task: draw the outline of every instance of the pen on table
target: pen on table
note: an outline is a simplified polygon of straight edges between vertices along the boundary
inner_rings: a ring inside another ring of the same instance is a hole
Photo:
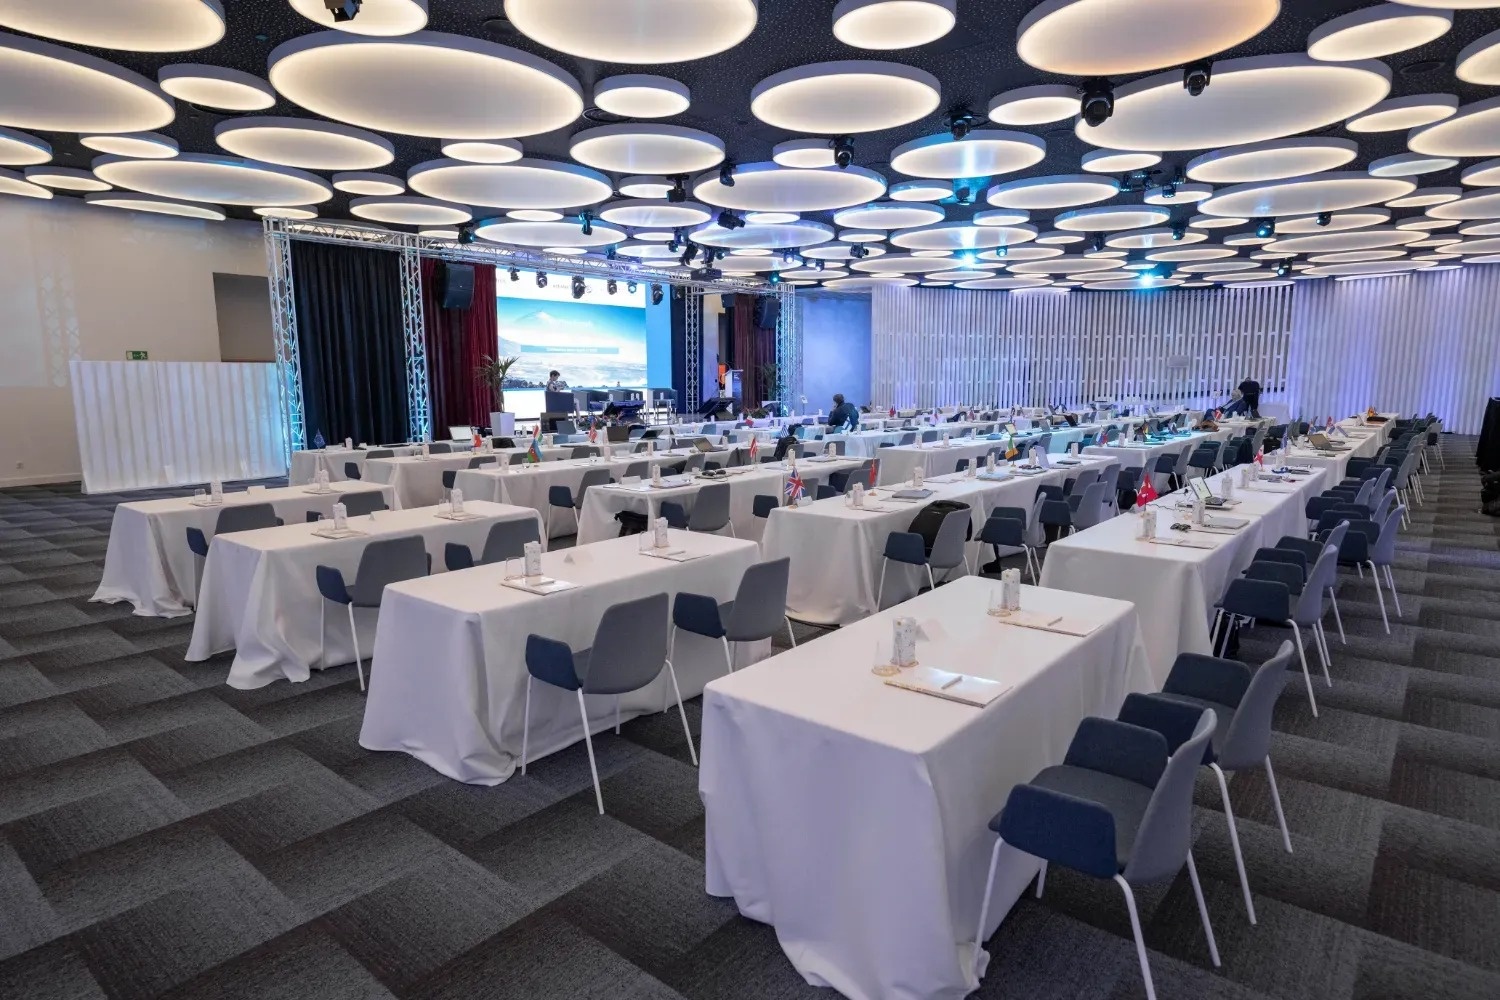
[[[1062,621],[1064,616],[1059,616],[1046,623],[1048,628],[1057,624]]]
[[[963,678],[962,676],[955,676],[954,678],[941,686],[940,690],[946,690],[958,684]]]

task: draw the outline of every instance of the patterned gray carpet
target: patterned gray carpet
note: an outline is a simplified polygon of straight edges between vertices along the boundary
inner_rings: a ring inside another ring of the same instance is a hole
[[[640,719],[597,741],[610,816],[596,816],[581,744],[496,789],[456,785],[404,755],[367,753],[356,745],[363,702],[350,667],[248,693],[224,687],[227,664],[183,661],[192,620],[151,620],[89,601],[100,574],[115,495],[88,497],[62,486],[0,492],[0,997],[33,1000],[92,997],[273,998],[826,998],[792,971],[769,928],[739,918],[731,904],[703,894],[703,816],[674,715]],[[1322,718],[1312,719],[1299,685],[1290,685],[1279,707],[1273,750],[1296,853],[1283,853],[1263,777],[1236,777],[1232,787],[1260,922],[1246,923],[1216,789],[1200,783],[1196,850],[1225,965],[1210,968],[1186,877],[1144,895],[1142,915],[1160,997],[1310,1000],[1494,1000],[1500,996],[1500,522],[1478,515],[1472,439],[1453,437],[1401,544],[1397,576],[1406,616],[1385,636],[1370,584],[1349,576],[1340,592],[1349,645],[1333,644],[1335,688],[1318,690]],[[1047,1000],[1144,997],[1117,888],[1056,871],[1043,901],[1024,899],[988,945],[996,959],[979,995]],[[1242,655],[1257,660],[1280,636],[1251,634]]]

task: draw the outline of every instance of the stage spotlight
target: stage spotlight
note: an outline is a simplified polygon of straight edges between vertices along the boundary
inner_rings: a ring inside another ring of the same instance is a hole
[[[580,276],[576,276],[572,278],[571,287],[571,293],[574,300],[581,299],[585,293],[586,289],[586,283],[584,278]]]
[[[1326,227],[1330,225],[1332,221],[1332,214],[1328,212],[1322,212],[1317,215],[1316,220],[1316,225],[1320,227]]]
[[[726,210],[718,214],[717,221],[719,227],[726,230],[732,230],[743,228],[746,224],[744,220],[733,213]]]
[[[1080,98],[1080,113],[1086,123],[1092,127],[1099,127],[1114,114],[1115,100],[1112,84],[1106,79],[1094,78],[1085,81],[1079,88]]]
[[[857,243],[850,248],[850,257],[854,259],[863,259],[867,257],[869,253],[869,249]]]
[[[673,178],[673,186],[669,191],[667,197],[668,201],[672,203],[681,203],[687,201],[687,192],[685,188],[685,179],[683,175],[678,175]]]
[[[614,279],[609,279],[606,284],[607,293],[612,296],[616,294],[618,289],[617,281]]]
[[[1103,252],[1105,248],[1105,239],[1103,234],[1094,234],[1090,237],[1089,246],[1089,251],[1096,253]]]
[[[1178,189],[1175,181],[1170,181],[1162,185],[1160,191],[1160,195],[1163,200],[1174,200]]]
[[[472,227],[466,226],[460,229],[458,236],[458,243],[467,245],[476,242],[477,237]]]
[[[613,261],[617,259],[617,251],[615,246],[612,245],[606,248],[604,256],[606,260]]]
[[[816,262],[816,269],[821,272],[825,267],[825,263],[823,259],[818,259]]]
[[[1286,277],[1292,273],[1293,260],[1289,258],[1279,260],[1275,266],[1275,274],[1279,277]]]
[[[538,288],[543,288],[547,287],[548,281],[548,277],[546,273],[539,270],[536,274],[536,284]]]
[[[335,22],[345,22],[353,20],[360,11],[362,0],[324,0],[324,5],[333,15]]]
[[[651,303],[654,305],[660,305],[663,299],[663,289],[661,285],[654,283],[651,287]]]
[[[842,136],[833,140],[832,146],[834,154],[835,165],[841,169],[846,169],[852,164],[854,147],[853,138],[849,136]]]
[[[778,285],[781,281],[780,275],[774,271],[769,274],[768,282],[773,285]]]
[[[1275,228],[1273,220],[1268,218],[1257,219],[1255,233],[1258,238],[1265,239],[1271,238],[1274,234]]]
[[[636,293],[638,286],[637,282],[633,280],[627,281],[627,289],[628,293],[632,294]]]
[[[957,260],[965,267],[972,267],[976,265],[978,261],[977,255],[970,253],[959,254]]]
[[[1183,85],[1190,95],[1194,97],[1200,96],[1210,83],[1212,74],[1212,64],[1207,59],[1187,65],[1184,69]]]
[[[970,133],[975,117],[966,107],[951,111],[949,121],[949,131],[952,138],[956,141],[961,141]]]
[[[683,238],[682,231],[680,230],[674,230],[672,239],[668,242],[667,247],[670,252],[675,254],[681,249]]]
[[[590,212],[582,212],[578,217],[581,224],[581,231],[583,236],[589,236],[593,235],[592,218]]]
[[[972,188],[967,185],[959,185],[955,184],[954,193],[954,198],[957,204],[962,205],[969,205],[973,204],[974,197]]]
[[[790,264],[793,260],[795,255],[791,249],[784,249],[781,254],[781,259],[783,263]]]
[[[993,252],[997,258],[1004,258],[1008,256],[1008,247],[1002,246],[1001,247],[995,248]]]
[[[680,258],[680,264],[685,267],[691,264],[698,254],[698,249],[697,245],[690,242],[687,245]]]
[[[1171,233],[1173,241],[1178,242],[1182,241],[1185,237],[1187,227],[1185,223],[1174,223],[1171,228]]]
[[[726,162],[719,168],[719,183],[724,187],[735,187],[735,165],[731,162]]]
[[[520,278],[520,272],[518,268],[513,266],[508,269],[509,278],[513,282],[517,282]]]

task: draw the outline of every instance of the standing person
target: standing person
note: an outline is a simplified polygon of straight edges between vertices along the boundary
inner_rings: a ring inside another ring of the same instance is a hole
[[[1260,418],[1259,407],[1260,396],[1262,389],[1260,383],[1248,377],[1237,387],[1242,396],[1246,411],[1250,417],[1256,419]]]
[[[859,413],[856,407],[846,402],[845,397],[841,394],[835,394],[833,398],[834,408],[829,417],[827,427],[829,433],[836,433],[845,429],[852,431],[858,427],[859,421]]]
[[[558,392],[567,391],[569,387],[567,383],[561,378],[559,370],[551,370],[545,387],[547,391]]]

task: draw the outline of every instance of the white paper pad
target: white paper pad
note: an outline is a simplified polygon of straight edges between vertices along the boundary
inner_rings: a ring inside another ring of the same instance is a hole
[[[884,683],[889,686],[976,707],[983,708],[1010,690],[1009,686],[988,679],[944,671],[929,667],[916,667],[900,676],[887,679]]]
[[[680,563],[694,560],[701,557],[701,553],[692,553],[684,549],[658,549],[652,548],[641,551],[641,555]]]
[[[351,528],[337,530],[331,527],[313,530],[312,534],[318,537],[336,540],[365,535],[365,533]]]
[[[546,577],[542,577],[532,583],[523,578],[509,579],[502,581],[503,585],[509,588],[540,596],[544,596],[578,588],[578,585],[564,581]]]
[[[1001,623],[1035,630],[1051,632],[1078,637],[1084,637],[1096,630],[1099,626],[1066,617],[1024,609],[1018,609],[1005,616],[991,616]]]
[[[1217,548],[1216,544],[1198,543],[1182,539],[1162,538],[1158,538],[1145,539],[1153,544],[1177,547],[1211,550]]]
[[[468,512],[463,512],[453,513],[438,513],[434,515],[436,518],[452,521],[465,521],[477,519],[480,515]]]

